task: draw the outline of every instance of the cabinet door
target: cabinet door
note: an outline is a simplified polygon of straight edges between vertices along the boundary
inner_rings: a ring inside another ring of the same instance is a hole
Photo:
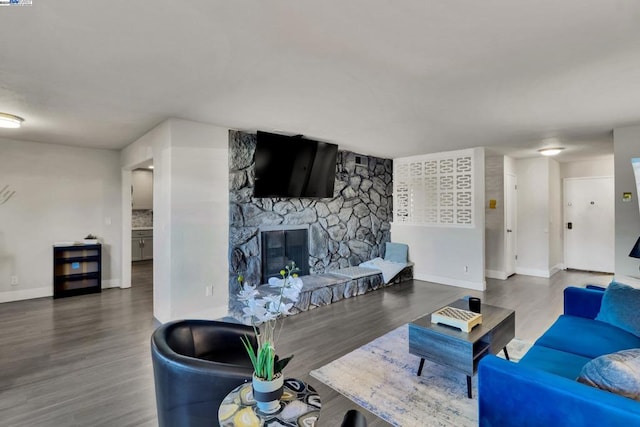
[[[151,171],[143,170],[134,170],[132,173],[132,209],[153,209],[153,174]]]
[[[131,243],[131,260],[134,261],[138,261],[142,259],[141,239],[139,238],[132,238]]]
[[[153,237],[146,237],[142,239],[143,243],[142,250],[142,259],[144,260],[148,260],[153,259]]]

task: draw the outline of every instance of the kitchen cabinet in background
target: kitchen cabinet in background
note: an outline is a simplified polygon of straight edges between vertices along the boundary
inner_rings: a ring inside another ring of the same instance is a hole
[[[152,228],[147,230],[132,230],[132,236],[131,257],[132,261],[136,261],[149,260],[153,259],[153,232]]]

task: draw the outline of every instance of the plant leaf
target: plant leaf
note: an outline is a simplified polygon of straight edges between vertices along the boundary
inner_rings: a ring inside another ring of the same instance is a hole
[[[292,355],[286,358],[280,359],[276,356],[276,358],[274,364],[274,374],[281,373],[291,360],[293,359],[294,355]]]
[[[244,336],[240,338],[247,352],[255,371],[259,370],[258,369],[258,361],[256,356],[255,351],[249,339],[245,334]]]

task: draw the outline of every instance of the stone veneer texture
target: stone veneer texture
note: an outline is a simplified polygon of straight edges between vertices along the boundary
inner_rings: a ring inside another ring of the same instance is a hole
[[[145,227],[153,227],[153,210],[140,210],[136,209],[132,211],[132,228]]]
[[[390,222],[392,218],[392,160],[365,156],[346,151],[338,151],[336,179],[333,198],[321,199],[277,198],[253,198],[255,135],[237,131],[230,131],[229,146],[229,207],[230,211],[229,250],[229,278],[230,300],[233,301],[238,290],[237,273],[243,273],[247,283],[259,284],[261,273],[260,226],[309,226],[309,265],[311,274],[320,274],[326,271],[355,265],[384,254],[384,244],[390,240]],[[364,158],[364,165],[356,165],[355,156]]]

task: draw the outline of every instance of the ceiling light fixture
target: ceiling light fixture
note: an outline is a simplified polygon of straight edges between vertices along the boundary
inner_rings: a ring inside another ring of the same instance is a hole
[[[19,128],[24,120],[23,118],[11,114],[5,113],[0,113],[0,127],[5,128]]]
[[[150,165],[146,167],[149,169],[154,169],[154,165]]]
[[[549,148],[544,148],[537,151],[542,155],[547,156],[554,156],[558,154],[563,150],[564,150],[564,147],[551,147]]]

